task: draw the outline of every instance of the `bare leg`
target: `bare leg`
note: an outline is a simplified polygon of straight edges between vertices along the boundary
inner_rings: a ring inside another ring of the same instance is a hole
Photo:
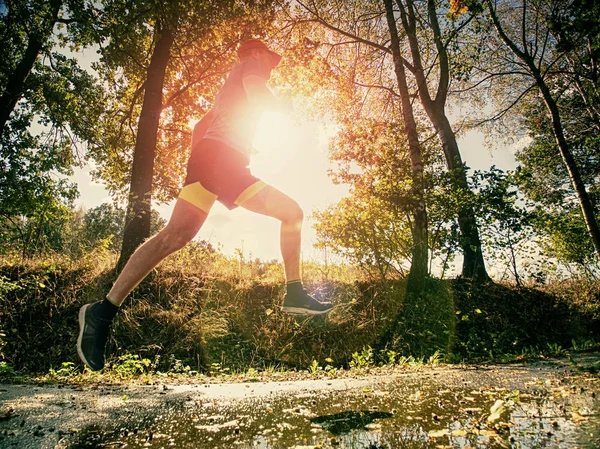
[[[203,224],[208,214],[202,210],[184,200],[178,199],[169,222],[166,227],[153,237],[145,242],[133,253],[108,294],[108,300],[119,307],[128,295],[147,275],[156,265],[169,255],[185,246],[197,233]]]
[[[280,246],[284,264],[287,281],[300,280],[300,274],[301,229],[303,220],[303,212],[299,205],[293,199],[271,186],[268,185],[255,195],[240,205],[251,211],[272,217],[281,221],[280,240]]]

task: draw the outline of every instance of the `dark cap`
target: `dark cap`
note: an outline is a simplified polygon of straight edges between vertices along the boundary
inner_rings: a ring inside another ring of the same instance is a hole
[[[250,39],[241,43],[237,51],[238,57],[242,57],[250,51],[254,49],[262,50],[266,51],[270,54],[273,64],[274,69],[279,63],[281,59],[280,55],[270,50],[265,43],[260,40],[256,39]]]

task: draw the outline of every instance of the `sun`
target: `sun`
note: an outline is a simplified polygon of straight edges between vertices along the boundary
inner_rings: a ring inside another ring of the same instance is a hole
[[[271,175],[280,173],[282,169],[296,157],[298,149],[296,136],[299,131],[298,125],[294,125],[292,118],[287,114],[279,112],[265,111],[262,115],[258,123],[255,136],[253,143],[253,152],[251,166],[252,170],[258,174],[263,175]]]

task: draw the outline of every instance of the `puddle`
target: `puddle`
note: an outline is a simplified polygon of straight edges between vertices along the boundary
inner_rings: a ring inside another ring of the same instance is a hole
[[[525,449],[548,448],[600,448],[600,404],[592,391],[569,385],[533,385],[522,391],[493,387],[476,389],[448,387],[428,381],[399,382],[390,381],[343,391],[319,391],[296,393],[285,392],[266,396],[231,400],[189,395],[155,409],[141,409],[119,419],[117,428],[91,427],[80,431],[68,448],[112,447],[143,448],[283,448],[306,449],[313,448],[360,449],[433,448],[520,448]]]

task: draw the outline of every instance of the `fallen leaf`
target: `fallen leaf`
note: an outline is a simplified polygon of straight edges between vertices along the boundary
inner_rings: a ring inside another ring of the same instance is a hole
[[[428,432],[428,436],[431,438],[440,438],[446,436],[450,433],[448,429],[440,429],[438,430],[431,430]]]
[[[570,411],[573,422],[578,423],[578,422],[587,421],[588,419],[588,417],[584,416],[578,412],[576,411]]]
[[[505,404],[503,400],[497,400],[494,404],[490,409],[490,414],[487,419],[488,422],[493,422],[499,420],[501,416],[501,414],[505,412],[506,410]]]

